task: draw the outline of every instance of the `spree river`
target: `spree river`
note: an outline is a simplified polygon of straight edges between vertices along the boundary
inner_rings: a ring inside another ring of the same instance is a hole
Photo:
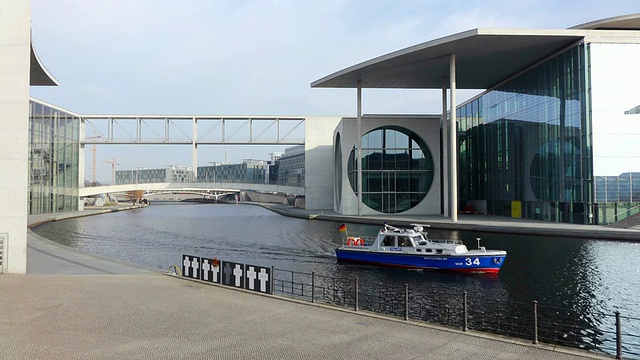
[[[409,288],[455,293],[467,291],[470,298],[498,299],[519,302],[537,300],[540,305],[572,309],[582,317],[591,318],[598,314],[613,315],[617,310],[624,316],[640,318],[640,243],[562,238],[431,230],[428,236],[432,238],[459,238],[470,248],[477,247],[475,237],[482,237],[482,245],[489,249],[505,249],[509,254],[498,276],[467,275],[447,273],[383,268],[370,266],[336,263],[334,249],[342,242],[344,234],[337,231],[338,223],[285,217],[257,206],[216,204],[155,204],[147,208],[47,223],[32,230],[39,235],[81,251],[164,270],[173,265],[180,265],[183,254],[247,263],[341,278],[353,277],[377,283],[409,284]],[[348,234],[374,236],[381,227],[348,223]],[[625,339],[625,355],[640,358],[640,339]],[[634,325],[624,325],[627,333],[640,333],[637,320]],[[612,353],[610,343],[606,352]]]

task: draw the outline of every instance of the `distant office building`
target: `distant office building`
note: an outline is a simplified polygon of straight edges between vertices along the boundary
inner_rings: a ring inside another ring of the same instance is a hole
[[[305,145],[298,145],[285,149],[285,151],[277,161],[277,171],[278,175],[276,184],[289,186],[304,187],[305,181]]]
[[[211,183],[215,182],[230,183],[249,183],[260,184],[265,183],[266,176],[267,162],[262,160],[245,159],[241,164],[216,164],[202,167],[198,167],[197,174],[197,182],[207,182]]]
[[[278,161],[283,154],[279,152],[273,152],[269,155],[271,155],[271,160],[267,161],[266,175],[266,179],[265,183],[270,184],[277,184],[278,178]]]
[[[128,170],[120,170],[115,172],[115,181],[116,185],[124,184],[147,183],[189,183],[193,182],[193,171],[191,167],[183,166],[171,166],[164,168],[147,169],[143,168]]]
[[[634,172],[632,173],[624,173],[617,176],[596,176],[595,181],[595,201],[598,203],[640,203],[640,172]]]

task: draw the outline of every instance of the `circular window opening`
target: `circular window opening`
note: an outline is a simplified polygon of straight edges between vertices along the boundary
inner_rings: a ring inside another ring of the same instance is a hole
[[[388,126],[375,129],[362,136],[362,202],[371,209],[384,213],[399,213],[413,208],[423,200],[432,185],[434,174],[434,165],[432,156],[424,141],[415,133],[407,129],[394,126]],[[355,145],[351,151],[348,162],[348,178],[353,191],[357,193],[357,165]]]

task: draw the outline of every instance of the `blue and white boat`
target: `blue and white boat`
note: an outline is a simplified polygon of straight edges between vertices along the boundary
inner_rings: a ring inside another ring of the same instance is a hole
[[[399,268],[438,270],[469,273],[498,273],[505,260],[507,253],[503,250],[488,250],[480,245],[480,239],[478,238],[478,249],[470,250],[459,240],[435,240],[429,239],[423,230],[427,225],[412,224],[413,229],[402,229],[385,224],[384,228],[380,230],[376,237],[347,237],[346,243],[336,249],[336,254],[338,261],[352,262]]]

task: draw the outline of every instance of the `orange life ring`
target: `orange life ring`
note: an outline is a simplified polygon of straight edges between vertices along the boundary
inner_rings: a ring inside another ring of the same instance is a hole
[[[356,238],[352,237],[348,237],[347,240],[347,244],[348,246],[352,246],[357,245],[356,242]]]
[[[363,238],[357,238],[355,241],[355,245],[360,246],[364,246],[365,243]]]

